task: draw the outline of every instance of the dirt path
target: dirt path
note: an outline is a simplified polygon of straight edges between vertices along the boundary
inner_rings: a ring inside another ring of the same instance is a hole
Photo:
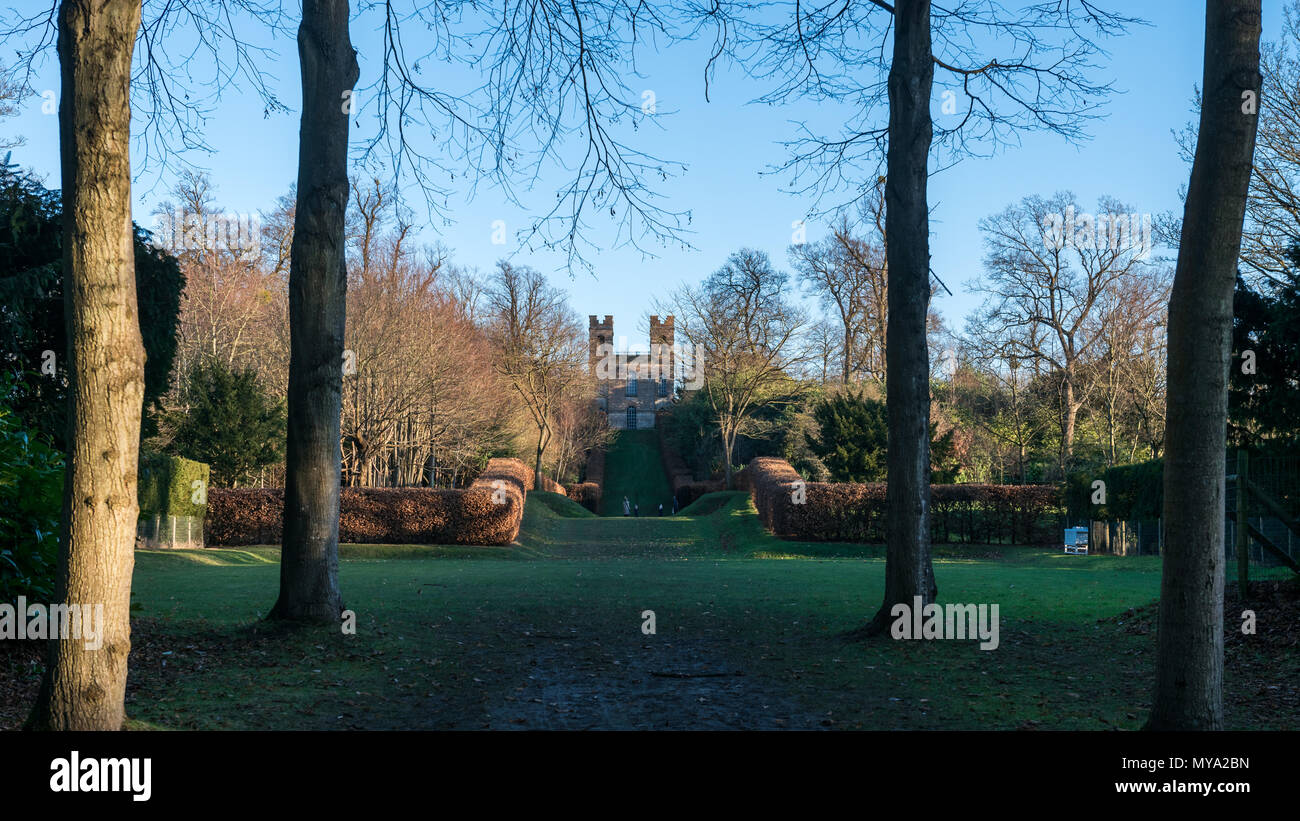
[[[505,697],[486,706],[481,726],[492,729],[569,730],[599,729],[634,730],[820,729],[818,718],[802,710],[789,696],[723,660],[721,651],[707,640],[683,640],[645,636],[643,640],[614,644],[586,639],[575,633],[570,637],[532,636],[527,640],[531,655],[526,677]]]
[[[464,725],[496,729],[559,730],[601,729],[620,730],[661,729],[820,729],[821,718],[805,711],[779,682],[736,664],[747,655],[736,651],[736,636],[704,630],[694,630],[689,638],[679,635],[646,635],[584,619],[580,608],[546,623],[566,626],[542,628],[530,625],[503,625],[523,662],[522,671],[506,683],[503,694],[484,703],[482,713]],[[547,553],[556,558],[579,559],[660,558],[670,560],[697,553],[701,546],[698,522],[690,517],[639,517],[552,519]]]

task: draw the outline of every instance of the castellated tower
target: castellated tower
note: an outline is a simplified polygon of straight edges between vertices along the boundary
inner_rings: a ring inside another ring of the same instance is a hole
[[[589,315],[589,369],[596,386],[595,408],[605,414],[611,428],[626,430],[654,428],[656,412],[670,409],[675,395],[674,317],[668,315],[662,322],[658,316],[650,316],[650,352],[615,351],[613,315],[605,315],[602,322],[597,315]]]
[[[613,330],[613,315],[606,315],[602,323],[596,315],[589,315],[589,372],[592,377],[597,377],[597,363],[602,355],[612,355],[614,343]],[[602,350],[603,345],[609,346]]]
[[[670,386],[676,377],[674,350],[674,316],[669,315],[661,322],[657,315],[651,315],[649,321],[649,332],[651,347],[651,365],[653,376],[659,380],[667,380]]]

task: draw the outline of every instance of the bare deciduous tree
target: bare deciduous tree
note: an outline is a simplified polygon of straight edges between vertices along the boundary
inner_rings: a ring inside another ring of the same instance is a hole
[[[793,174],[798,192],[812,197],[816,214],[825,196],[845,197],[833,209],[868,199],[874,191],[884,159],[889,307],[887,375],[890,421],[888,515],[890,538],[885,602],[865,631],[870,635],[886,629],[893,605],[936,595],[929,555],[929,398],[926,332],[929,285],[928,164],[932,145],[951,160],[1000,146],[1024,129],[1041,129],[1077,139],[1111,86],[1091,81],[1099,38],[1118,33],[1135,20],[1105,11],[1092,3],[1044,3],[1014,14],[995,0],[979,0],[933,9],[930,0],[872,0],[866,3],[792,4],[790,15],[774,17],[766,7],[720,2],[700,3],[694,8],[699,20],[716,26],[715,50],[705,73],[707,81],[717,60],[731,56],[773,86],[760,100],[775,104],[798,96],[818,100],[853,100],[857,106],[839,135],[818,135],[805,128],[790,144],[791,157],[776,170]],[[944,72],[940,88],[952,105],[936,128],[930,116],[935,70]]]
[[[216,204],[213,184],[206,174],[186,171],[172,192],[178,202],[162,201],[154,211],[162,229],[153,238],[176,257],[185,277],[178,328],[177,381],[183,384],[192,364],[208,357],[220,358],[229,366],[252,366],[260,363],[266,311],[278,286],[274,273],[267,274],[262,265],[263,257],[258,251],[263,233],[250,214],[242,217],[227,214]]]
[[[409,241],[409,224],[383,203],[391,196],[377,182],[367,188],[353,183],[354,214],[349,271],[346,345],[352,371],[343,379],[343,474],[348,485],[452,485],[460,474],[494,446],[506,410],[499,400],[499,383],[492,368],[487,336],[475,325],[455,292],[460,281],[449,274],[446,249],[417,249]]]
[[[1228,373],[1232,342],[1233,297],[1258,122],[1255,106],[1261,87],[1260,64],[1261,3],[1257,0],[1207,0],[1201,114],[1169,310],[1167,383],[1168,407],[1164,462],[1164,513],[1166,533],[1160,601],[1155,691],[1147,729],[1214,730],[1222,728],[1225,469]]]
[[[65,300],[69,346],[69,433],[57,583],[57,601],[80,607],[103,606],[102,646],[91,650],[79,636],[64,634],[51,642],[47,666],[29,725],[39,730],[117,730],[122,729],[130,638],[130,597],[138,510],[137,491],[138,455],[144,385],[144,351],[137,308],[131,207],[130,138],[130,76],[133,48],[141,17],[140,0],[97,2],[65,0],[58,11],[58,48],[61,67],[60,130]]]
[[[971,291],[986,294],[986,301],[970,322],[972,333],[1005,354],[1044,365],[1059,381],[1060,438],[1059,467],[1063,474],[1071,466],[1078,414],[1090,397],[1098,375],[1092,363],[1102,357],[1105,341],[1124,317],[1116,306],[1121,292],[1133,298],[1127,319],[1134,323],[1146,323],[1159,308],[1157,280],[1162,270],[1149,259],[1150,250],[1133,231],[1132,210],[1113,199],[1101,198],[1096,215],[1082,212],[1072,194],[1060,193],[1050,198],[1031,196],[980,222],[988,250],[985,276],[971,284]]]
[[[29,91],[18,78],[14,76],[12,71],[0,65],[0,119],[13,116],[18,113],[18,103],[28,95]],[[4,151],[21,146],[25,143],[25,138],[19,135],[13,136],[0,136],[0,151]]]
[[[883,387],[885,380],[884,348],[888,317],[888,293],[884,238],[870,240],[856,235],[847,218],[842,218],[833,227],[831,235],[818,242],[791,246],[790,253],[793,266],[810,292],[835,313],[839,320],[842,334],[842,346],[840,350],[841,380],[845,383],[867,376]]]
[[[288,385],[285,503],[279,597],[270,614],[273,619],[333,621],[341,617],[342,601],[337,579],[338,524],[341,456],[340,443],[341,388],[346,297],[345,216],[349,184],[347,169],[349,110],[345,103],[360,73],[348,31],[349,6],[346,0],[305,0],[298,38],[303,94],[296,207],[289,276],[290,355]]]
[[[496,276],[487,290],[488,327],[498,371],[522,402],[536,430],[534,470],[537,483],[541,485],[543,459],[555,433],[556,415],[566,398],[581,384],[586,382],[587,349],[580,325],[563,292],[550,285],[542,274],[525,266],[516,266],[504,261],[498,264]]]
[[[703,374],[703,391],[713,411],[723,447],[727,488],[733,488],[733,455],[738,435],[764,436],[766,426],[754,416],[761,407],[794,400],[800,391],[792,379],[807,359],[807,352],[801,345],[801,332],[807,323],[803,312],[786,297],[788,275],[774,268],[764,252],[742,248],[698,287],[680,289],[667,304],[656,305],[659,312],[676,316],[678,331],[691,343],[696,361],[693,366]]]

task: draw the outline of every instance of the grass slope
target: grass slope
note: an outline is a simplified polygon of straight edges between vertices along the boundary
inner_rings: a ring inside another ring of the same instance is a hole
[[[640,504],[640,517],[656,517],[658,505],[662,503],[667,514],[672,510],[672,491],[662,467],[657,436],[654,430],[619,431],[607,452],[605,470],[605,486],[602,493],[602,516],[622,516],[622,502],[625,497],[634,504]]]

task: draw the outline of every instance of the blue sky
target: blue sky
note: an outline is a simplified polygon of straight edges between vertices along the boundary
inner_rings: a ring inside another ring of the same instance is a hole
[[[794,135],[793,120],[808,120],[812,127],[832,134],[841,112],[833,106],[747,106],[765,87],[733,71],[720,72],[705,103],[701,74],[705,44],[688,44],[639,54],[639,76],[627,80],[629,87],[655,91],[660,129],[643,129],[630,137],[655,154],[686,164],[686,173],[652,184],[668,210],[691,211],[691,249],[655,248],[658,258],[648,260],[628,246],[589,255],[595,273],[565,273],[560,255],[520,251],[514,259],[545,271],[568,292],[578,314],[615,314],[616,334],[629,336],[633,348],[644,347],[645,319],[654,297],[684,281],[695,282],[719,266],[730,252],[745,245],[765,250],[785,268],[792,221],[802,218],[809,202],[783,192],[784,177],[758,173],[786,158],[780,142]],[[1105,104],[1106,118],[1089,125],[1091,139],[1077,146],[1051,134],[1025,133],[1020,144],[988,159],[972,158],[931,177],[933,268],[955,295],[940,294],[935,305],[955,331],[979,300],[962,286],[980,272],[983,250],[977,222],[1026,195],[1072,190],[1088,208],[1102,195],[1113,195],[1139,212],[1156,214],[1181,208],[1178,193],[1189,175],[1172,135],[1191,119],[1190,101],[1201,74],[1204,4],[1196,0],[1133,0],[1122,9],[1152,22],[1108,43],[1110,53],[1098,77],[1113,80],[1120,91]],[[294,43],[288,38],[275,43],[279,58],[266,65],[276,77],[275,90],[292,111],[264,117],[260,100],[247,91],[226,94],[203,128],[212,152],[187,155],[189,162],[210,172],[222,207],[237,214],[269,209],[296,178],[299,82]],[[420,239],[450,246],[457,264],[487,272],[502,255],[518,251],[512,234],[506,246],[491,243],[493,221],[505,220],[509,232],[527,223],[528,211],[511,204],[500,190],[482,186],[472,197],[461,187],[447,204],[454,224],[423,224]],[[57,116],[41,114],[41,99],[33,96],[16,119],[0,124],[5,134],[24,134],[28,144],[15,151],[14,161],[44,176],[48,186],[58,187]],[[136,160],[135,220],[149,226],[154,205],[165,196],[173,178]],[[354,25],[352,38],[360,53],[363,87],[377,42],[374,31]],[[525,198],[527,207],[543,207],[551,201],[561,174],[553,168]],[[1264,0],[1264,37],[1270,40],[1280,29],[1282,0]],[[58,89],[56,61],[48,58],[32,84],[38,89]],[[610,244],[597,217],[590,240],[598,246]],[[813,241],[824,233],[824,226],[813,223],[807,237]],[[411,191],[411,204],[423,218],[423,202]]]

